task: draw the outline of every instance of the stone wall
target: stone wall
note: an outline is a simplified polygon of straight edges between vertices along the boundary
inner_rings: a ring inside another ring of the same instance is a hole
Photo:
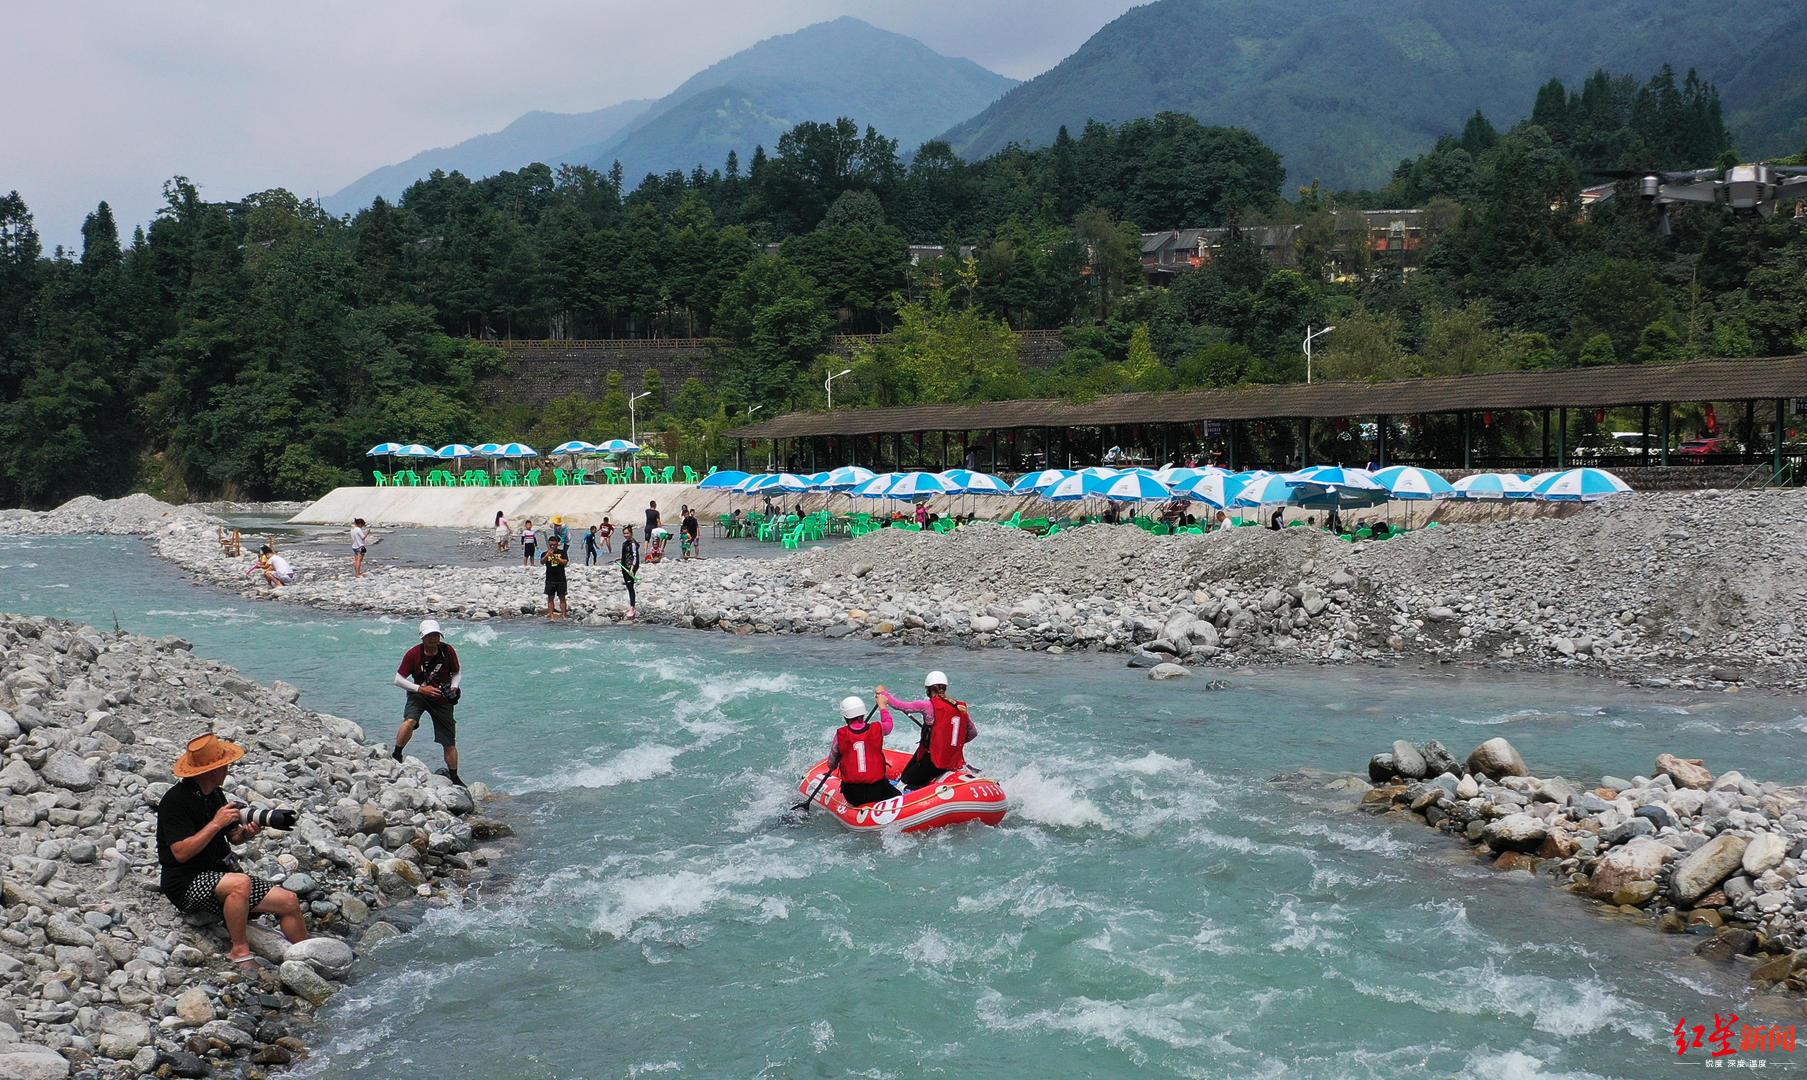
[[[620,371],[627,391],[639,391],[648,370],[659,370],[667,396],[692,377],[709,380],[711,359],[722,344],[707,339],[671,339],[665,340],[581,341],[500,341],[488,343],[503,352],[510,371],[494,379],[489,389],[509,402],[542,406],[574,393],[598,398],[606,392],[609,374]],[[1032,331],[1021,334],[1021,362],[1028,367],[1052,367],[1065,352],[1059,331]],[[837,355],[850,356],[857,343],[877,340],[877,336],[851,335],[832,338],[831,349]]]
[[[1609,462],[1601,466],[1622,479],[1636,491],[1673,491],[1762,487],[1767,485],[1770,473],[1769,458],[1757,462],[1728,465],[1672,464],[1668,466],[1650,466],[1620,465]],[[1452,481],[1474,473],[1496,471],[1488,469],[1439,469],[1434,470]],[[1568,467],[1578,467],[1589,463],[1572,461]]]

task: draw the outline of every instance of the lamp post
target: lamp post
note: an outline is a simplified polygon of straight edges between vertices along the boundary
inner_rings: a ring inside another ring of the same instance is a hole
[[[825,391],[827,395],[827,410],[832,411],[832,382],[836,379],[851,373],[851,369],[845,369],[831,375],[825,380]]]
[[[1303,341],[1303,349],[1307,363],[1307,384],[1311,383],[1313,378],[1312,365],[1313,354],[1312,345],[1315,339],[1327,334],[1336,329],[1334,325],[1324,327],[1315,331],[1315,333],[1308,324],[1307,333]]]
[[[629,397],[630,419],[630,441],[637,444],[637,416],[634,404],[639,400],[651,396],[651,392],[643,392]]]

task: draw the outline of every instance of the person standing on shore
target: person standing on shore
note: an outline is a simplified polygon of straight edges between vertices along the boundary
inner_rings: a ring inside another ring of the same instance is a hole
[[[512,534],[511,526],[502,510],[498,510],[496,514],[494,532],[498,553],[506,554]]]
[[[596,528],[597,533],[601,541],[604,553],[613,554],[612,537],[615,531],[615,527],[609,516],[605,516],[602,521]]]
[[[551,529],[548,547],[568,547],[568,533],[562,515],[555,515],[551,521]]]
[[[948,694],[948,679],[942,671],[931,671],[925,678],[925,700],[902,701],[892,696],[882,684],[875,689],[879,704],[926,717],[918,749],[899,777],[899,784],[907,790],[925,786],[945,774],[965,767],[964,748],[978,734],[965,702],[952,699]]]
[[[354,567],[354,577],[362,577],[366,552],[370,541],[369,530],[364,519],[360,518],[354,518],[354,524],[351,534],[351,545]]]
[[[650,540],[654,532],[661,524],[661,516],[657,508],[656,501],[650,501],[645,513],[645,528],[642,536]]]
[[[598,560],[597,527],[591,525],[585,536],[585,566],[594,565]]]
[[[523,523],[521,534],[521,539],[523,546],[523,566],[531,568],[535,561],[538,542],[538,536],[531,519],[526,519]]]
[[[623,539],[618,563],[629,601],[626,618],[631,619],[637,618],[637,599],[636,590],[637,576],[640,566],[639,545],[634,538],[633,526],[627,524],[623,529]]]
[[[546,570],[544,586],[548,621],[568,617],[567,584],[568,547],[553,540],[540,559]]]
[[[680,528],[682,539],[683,559],[700,558],[700,523],[693,508],[686,507]]]
[[[432,717],[435,740],[442,748],[446,764],[443,774],[460,786],[465,786],[458,772],[459,757],[456,745],[454,707],[461,694],[461,667],[455,650],[444,641],[440,625],[436,620],[426,619],[420,625],[421,642],[406,652],[394,678],[394,683],[406,691],[404,719],[395,739],[392,756],[398,763],[424,712]]]

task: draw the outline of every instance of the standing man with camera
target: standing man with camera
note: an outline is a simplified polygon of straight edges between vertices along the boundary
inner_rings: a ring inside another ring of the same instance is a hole
[[[191,740],[171,771],[179,780],[164,794],[157,807],[157,843],[161,872],[160,891],[183,913],[213,911],[223,917],[232,943],[227,959],[243,967],[256,963],[247,941],[248,918],[252,912],[277,915],[284,935],[291,943],[308,939],[297,896],[274,881],[255,879],[241,871],[229,845],[242,842],[259,833],[265,824],[282,829],[294,824],[293,811],[255,809],[228,801],[222,789],[229,766],[244,756],[244,748],[209,733]]]
[[[407,691],[404,718],[391,755],[398,763],[424,712],[432,717],[435,739],[442,747],[446,764],[443,774],[459,786],[465,786],[458,772],[458,755],[455,737],[454,707],[460,696],[461,670],[457,655],[450,645],[443,642],[441,629],[437,620],[427,619],[420,624],[421,642],[406,653],[394,679],[395,684]]]

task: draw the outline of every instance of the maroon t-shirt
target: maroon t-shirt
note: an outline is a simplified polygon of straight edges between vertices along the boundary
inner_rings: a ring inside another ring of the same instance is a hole
[[[460,669],[456,653],[449,644],[441,643],[437,653],[429,658],[419,644],[408,650],[398,668],[398,674],[418,685],[435,685],[443,688],[449,686],[452,676],[458,673]]]

